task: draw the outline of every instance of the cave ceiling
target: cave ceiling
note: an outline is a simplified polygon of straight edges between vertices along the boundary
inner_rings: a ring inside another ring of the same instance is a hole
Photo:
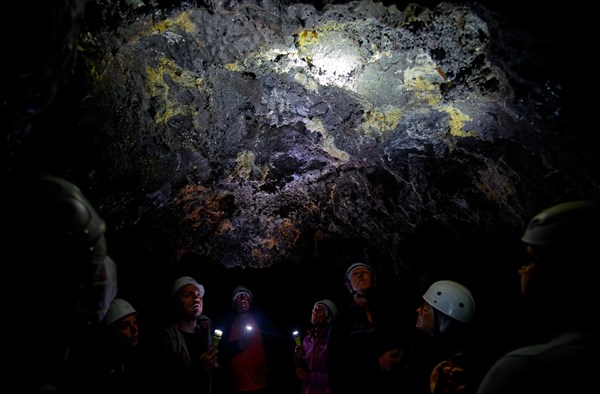
[[[393,4],[365,1],[320,4],[268,1],[184,3],[163,7],[130,1],[109,9],[110,1],[97,1],[87,14],[78,37],[72,77],[58,103],[43,136],[24,137],[30,129],[14,129],[11,168],[32,159],[79,183],[107,221],[113,252],[172,263],[189,253],[226,268],[261,268],[309,263],[343,266],[354,260],[368,261],[382,271],[397,274],[419,267],[453,264],[467,270],[481,258],[464,250],[498,240],[517,239],[530,216],[550,203],[571,198],[598,197],[598,182],[591,165],[595,159],[565,118],[563,76],[547,64],[548,38],[526,35],[502,16],[479,4]]]

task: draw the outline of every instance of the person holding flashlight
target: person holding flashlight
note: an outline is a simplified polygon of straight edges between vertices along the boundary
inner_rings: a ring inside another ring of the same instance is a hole
[[[323,299],[314,304],[311,314],[311,321],[312,327],[303,339],[300,345],[296,346],[294,355],[295,369],[296,376],[302,381],[301,394],[329,394],[329,379],[327,358],[328,356],[328,340],[330,327],[337,315],[337,308],[334,302],[328,299]]]
[[[252,313],[253,296],[250,290],[244,286],[237,286],[232,293],[232,309],[219,320],[219,327],[224,327],[223,334],[220,344],[219,363],[223,368],[220,372],[222,381],[227,382],[226,393],[252,393],[261,394],[269,392],[269,379],[270,369],[267,364],[267,357],[259,318]]]
[[[218,350],[212,339],[212,320],[203,313],[204,303],[203,299],[205,292],[204,286],[190,276],[182,276],[173,282],[171,288],[171,298],[174,317],[173,322],[159,330],[151,345],[154,369],[151,374],[160,392],[175,392],[181,390],[192,390],[198,393],[210,393],[212,389],[212,370],[219,367],[216,363]]]

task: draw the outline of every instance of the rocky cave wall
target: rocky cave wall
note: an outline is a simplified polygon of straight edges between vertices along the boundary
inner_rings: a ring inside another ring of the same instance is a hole
[[[139,304],[160,303],[161,289],[177,273],[190,273],[202,278],[215,303],[225,305],[232,288],[241,282],[253,287],[264,303],[279,307],[282,295],[306,311],[318,297],[343,301],[343,269],[354,260],[370,263],[379,271],[382,284],[404,287],[402,293],[417,294],[435,278],[462,280],[490,305],[507,291],[521,249],[518,239],[529,217],[546,206],[569,198],[598,198],[597,157],[581,116],[572,64],[555,53],[566,48],[567,37],[534,29],[479,3],[385,3],[368,1],[317,3],[264,1],[196,2],[117,2],[89,0],[80,31],[62,30],[71,40],[59,40],[62,50],[42,51],[36,55],[54,61],[46,68],[65,68],[60,56],[74,51],[73,67],[61,74],[61,90],[39,83],[50,104],[2,106],[4,111],[13,110],[7,137],[5,170],[39,166],[79,183],[109,224],[110,253],[119,265],[122,290]],[[74,7],[68,15],[80,15]]]

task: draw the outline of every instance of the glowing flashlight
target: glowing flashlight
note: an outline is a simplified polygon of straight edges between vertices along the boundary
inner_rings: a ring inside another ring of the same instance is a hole
[[[247,332],[253,331],[251,330],[253,329],[251,325],[246,325],[245,329],[247,330]]]
[[[221,339],[223,333],[221,330],[217,329],[215,329],[212,338],[212,344],[216,346],[218,346],[219,343]]]
[[[293,338],[297,346],[301,346],[302,344],[302,342],[300,336],[299,331],[295,330],[297,331],[293,331],[292,336],[293,334]]]

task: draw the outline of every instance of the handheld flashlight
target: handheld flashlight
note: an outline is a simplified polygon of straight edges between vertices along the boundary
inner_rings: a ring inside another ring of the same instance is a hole
[[[242,339],[245,341],[248,341],[250,336],[253,329],[254,328],[250,325],[246,325],[242,335]]]
[[[212,344],[216,346],[218,346],[219,343],[221,339],[223,333],[221,330],[217,329],[215,329],[212,338]]]
[[[292,336],[293,334],[293,338],[297,346],[301,346],[302,344],[302,342],[300,336],[299,331],[295,330],[297,331],[293,331]]]

